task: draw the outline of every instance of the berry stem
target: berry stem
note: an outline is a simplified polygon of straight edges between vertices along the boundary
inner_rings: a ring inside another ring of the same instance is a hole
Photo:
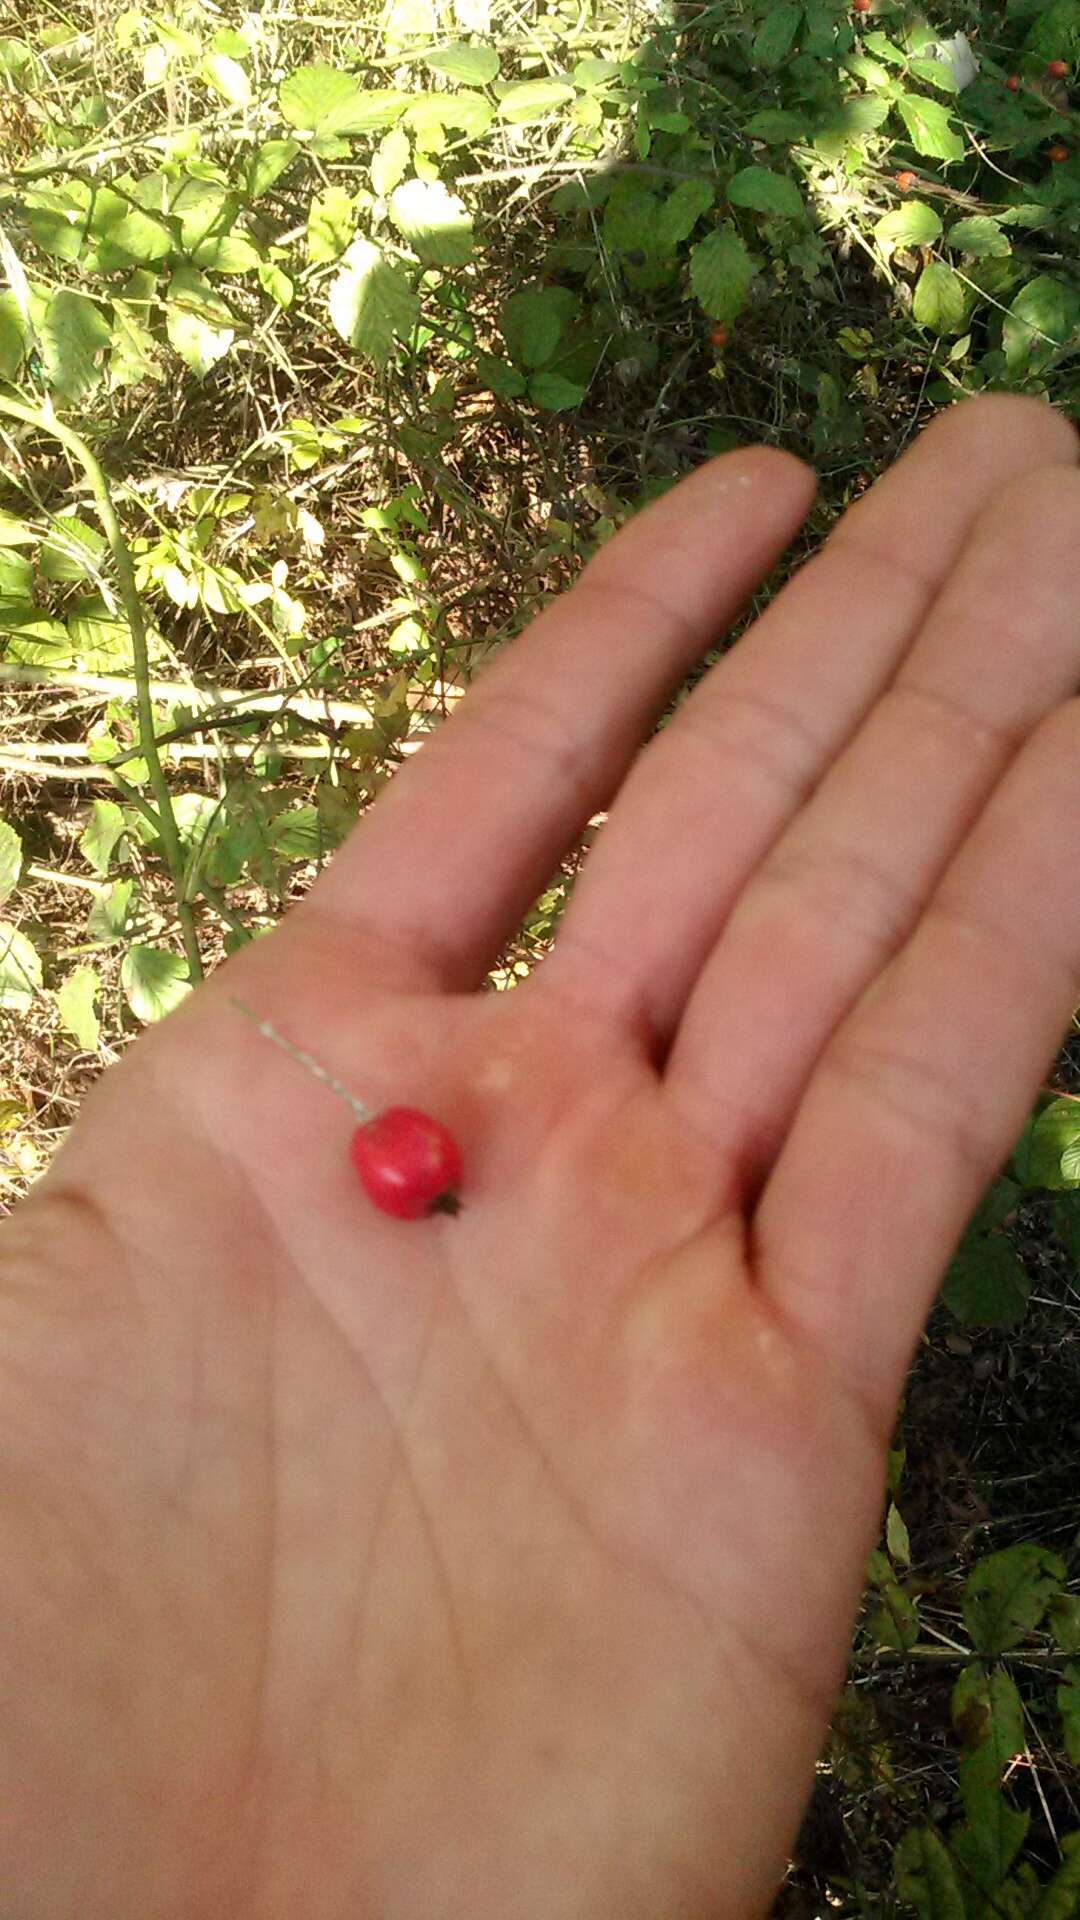
[[[373,1111],[362,1104],[341,1081],[336,1078],[313,1056],[296,1046],[284,1037],[270,1021],[262,1018],[236,996],[231,995],[232,1004],[256,1027],[258,1032],[302,1066],[346,1103],[361,1125],[367,1125],[374,1117]]]

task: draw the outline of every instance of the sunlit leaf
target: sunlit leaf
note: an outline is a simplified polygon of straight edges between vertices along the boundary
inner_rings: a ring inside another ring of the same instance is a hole
[[[493,47],[456,43],[425,52],[424,61],[428,67],[468,86],[475,87],[487,85],[497,77],[500,63],[498,54]]]
[[[124,816],[119,805],[112,801],[99,799],[92,803],[90,818],[79,840],[79,847],[84,857],[99,875],[106,876],[115,849],[125,830]]]
[[[199,377],[205,375],[228,351],[235,336],[230,310],[197,268],[185,265],[176,269],[170,280],[166,298],[166,331],[171,344],[190,369]]]
[[[499,102],[498,111],[500,117],[513,124],[521,124],[541,120],[574,98],[574,89],[569,83],[550,79],[538,79],[519,82],[508,87]]]
[[[41,960],[29,939],[11,923],[0,921],[0,1009],[23,1012],[29,1008],[42,982]]]
[[[64,981],[57,992],[57,1007],[60,1019],[82,1050],[91,1052],[97,1048],[100,1036],[100,1029],[94,1003],[100,988],[100,977],[93,967],[86,965],[76,968]]]
[[[126,1000],[137,1018],[148,1025],[163,1018],[181,1002],[191,990],[187,965],[178,955],[167,950],[136,944],[126,952],[121,968],[121,984]]]
[[[237,60],[222,52],[210,52],[203,58],[202,69],[204,76],[212,88],[231,105],[243,107],[250,103],[252,96],[251,80]]]
[[[84,295],[69,289],[61,289],[50,300],[40,330],[43,359],[48,380],[61,396],[72,401],[80,400],[101,378],[101,356],[111,337],[111,328],[98,306]]]
[[[314,197],[310,204],[307,227],[307,257],[314,265],[336,260],[344,252],[352,237],[355,224],[355,208],[353,196],[341,185],[332,185]]]
[[[19,834],[9,822],[0,819],[0,903],[5,902],[17,885],[22,863],[22,846]]]
[[[448,190],[442,182],[413,179],[397,187],[391,195],[390,212],[392,220],[426,266],[457,267],[467,264],[473,256],[473,231],[472,220],[462,201]]]
[[[416,324],[420,304],[404,273],[389,262],[379,248],[359,235],[348,247],[341,270],[331,284],[328,295],[329,312],[337,333],[359,352],[383,363],[390,357],[395,338],[407,339]]]

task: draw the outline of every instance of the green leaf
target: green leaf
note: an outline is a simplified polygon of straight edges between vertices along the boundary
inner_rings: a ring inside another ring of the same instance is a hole
[[[383,364],[390,358],[395,338],[408,339],[419,315],[419,301],[403,272],[389,263],[376,245],[358,236],[347,249],[342,269],[330,286],[328,297],[330,316],[337,331],[355,350]]]
[[[318,264],[337,259],[344,252],[352,237],[355,224],[355,207],[353,196],[341,185],[331,185],[322,193],[313,198],[310,206],[307,227],[307,252],[309,261]]]
[[[109,360],[108,377],[110,389],[121,389],[134,385],[145,378],[161,380],[163,375],[159,345],[145,324],[150,302],[156,295],[156,278],[150,272],[140,270],[131,276],[124,289],[124,297],[113,300],[113,341]]]
[[[948,107],[915,94],[903,94],[898,97],[896,104],[905,123],[909,137],[917,153],[947,162],[963,160],[965,151],[963,140],[950,124]]]
[[[951,67],[939,59],[918,57],[910,61],[908,70],[911,75],[954,95],[959,90],[959,86],[955,75]]]
[[[890,1502],[886,1522],[886,1543],[893,1560],[905,1566],[911,1566],[911,1555],[909,1533],[903,1518],[895,1504]]]
[[[946,237],[949,246],[977,257],[999,257],[1007,255],[1012,251],[1010,239],[1003,231],[998,220],[985,215],[976,215],[957,222],[949,230]]]
[[[258,276],[260,284],[269,297],[282,309],[286,309],[291,305],[295,291],[294,283],[287,273],[273,262],[263,262],[258,269]]]
[[[788,177],[759,166],[749,166],[733,176],[728,189],[728,196],[732,204],[800,220],[805,212],[804,200],[794,182]]]
[[[222,52],[210,52],[203,59],[202,72],[209,85],[229,104],[244,108],[250,103],[252,96],[251,82],[243,67],[233,58]]]
[[[191,990],[186,963],[177,955],[169,951],[136,944],[129,948],[121,965],[121,985],[130,1008],[137,1018],[147,1024],[161,1020],[182,1001]]]
[[[22,545],[36,545],[39,536],[28,524],[0,508],[0,548],[10,548]],[[8,597],[7,588],[0,574],[0,597]],[[27,563],[27,592],[26,597],[30,597],[30,571]]]
[[[100,1029],[94,1006],[95,999],[100,989],[100,978],[95,969],[87,964],[75,969],[62,983],[57,994],[57,1008],[61,1021],[83,1051],[95,1051],[99,1043]]]
[[[83,294],[62,288],[50,301],[39,329],[45,371],[49,382],[64,399],[78,401],[97,384],[103,374],[98,360],[111,339],[111,329],[97,305]]]
[[[881,1604],[871,1612],[864,1623],[866,1632],[874,1645],[898,1651],[908,1651],[919,1638],[919,1622],[917,1610],[911,1598],[892,1577],[880,1584]]]
[[[783,4],[778,6],[770,5],[754,39],[751,57],[753,64],[768,70],[777,68],[786,57],[794,43],[802,19],[803,9],[801,5]]]
[[[973,1642],[981,1653],[991,1658],[1020,1643],[1039,1623],[1055,1593],[1061,1590],[1067,1573],[1063,1561],[1056,1555],[1030,1542],[1022,1542],[981,1559],[968,1577],[962,1596],[961,1607]]]
[[[711,318],[727,323],[737,317],[745,302],[747,292],[756,270],[742,241],[732,229],[724,227],[711,234],[695,247],[691,255],[690,276],[692,290],[704,310]]]
[[[92,805],[90,819],[79,840],[79,847],[84,857],[100,876],[107,874],[113,852],[125,829],[124,817],[119,805],[109,800],[95,800]]]
[[[942,222],[938,214],[924,202],[915,199],[906,201],[876,222],[873,232],[880,246],[886,251],[898,245],[925,246],[932,244],[942,232]]]
[[[101,894],[95,899],[88,914],[87,933],[90,940],[98,944],[111,945],[121,943],[126,936],[135,881],[127,879],[115,883],[108,891]]]
[[[780,145],[804,139],[806,132],[806,121],[800,116],[787,110],[764,109],[757,112],[745,123],[744,132],[749,136],[763,141],[771,145]]]
[[[22,848],[19,833],[6,821],[0,819],[0,903],[5,902],[17,885],[22,863]]]
[[[948,1269],[942,1288],[942,1297],[952,1313],[963,1325],[1001,1327],[1015,1325],[1023,1318],[1033,1284],[1006,1236],[976,1236],[963,1240]]]
[[[270,189],[286,170],[301,149],[299,143],[290,139],[278,139],[262,143],[251,156],[247,166],[244,184],[244,194],[247,199],[255,200]]]
[[[1063,1098],[1052,1102],[1034,1119],[1029,1140],[1025,1184],[1052,1190],[1065,1190],[1080,1186],[1080,1100]]]
[[[942,262],[932,261],[923,269],[916,288],[913,303],[913,316],[919,324],[940,335],[960,332],[964,327],[969,306],[969,296],[963,283],[954,271]]]
[[[1048,1607],[1047,1616],[1049,1627],[1058,1646],[1066,1653],[1080,1653],[1080,1595],[1061,1592],[1054,1595]]]
[[[394,124],[409,104],[409,95],[393,90],[365,90],[354,77],[322,63],[297,69],[279,87],[278,103],[283,119],[297,128],[321,136],[359,134]]]
[[[969,1912],[979,1915],[995,1912],[1002,1881],[1025,1838],[1030,1821],[1030,1814],[1017,1812],[1005,1799],[999,1787],[981,1778],[983,1763],[979,1757],[963,1755],[960,1764],[960,1781],[969,1823],[956,1832],[953,1841],[953,1854],[968,1890]]]
[[[1059,1844],[1065,1857],[1062,1864],[1044,1886],[1030,1910],[1029,1920],[1074,1920],[1080,1905],[1080,1834],[1074,1832],[1063,1835]]]
[[[473,256],[473,224],[463,202],[438,180],[413,179],[397,187],[390,198],[390,217],[425,265],[451,268],[466,265]]]
[[[679,245],[689,237],[699,218],[713,206],[716,197],[713,184],[702,176],[680,181],[660,209],[656,235],[657,243],[664,252],[674,252]]]
[[[528,382],[528,394],[533,403],[546,410],[556,412],[569,410],[581,403],[587,391],[585,387],[556,372],[548,370],[535,373]]]
[[[108,270],[116,265],[143,265],[163,260],[174,247],[173,236],[162,222],[151,217],[139,207],[107,187],[97,189],[90,210],[89,232],[97,242],[102,268]]]
[[[1060,347],[1070,339],[1077,322],[1078,300],[1074,289],[1046,274],[1036,276],[1017,295],[1003,324],[1003,345],[1008,366],[1011,372],[1042,372],[1052,364]]]
[[[9,922],[0,922],[0,1009],[24,1012],[31,1006],[36,992],[42,985],[42,971],[39,956],[28,938]]]
[[[978,1750],[983,1757],[984,1778],[997,1786],[1007,1764],[1026,1745],[1020,1696],[1011,1676],[999,1668],[990,1673],[981,1662],[973,1661],[963,1669],[953,1689],[951,1707],[953,1725],[968,1753]]]
[[[172,346],[192,372],[201,378],[227,353],[235,337],[230,310],[202,274],[194,267],[184,265],[177,268],[170,279],[166,297],[166,332]]]
[[[51,533],[43,543],[39,557],[39,569],[43,577],[52,581],[69,582],[93,576],[98,561],[106,549],[107,543],[103,534],[95,527],[75,515],[60,515],[53,520]]]
[[[508,88],[499,102],[498,111],[500,117],[512,124],[523,124],[540,120],[574,98],[574,88],[566,82],[548,79],[539,79],[518,82]]]
[[[274,821],[269,836],[270,845],[286,860],[316,861],[326,850],[317,808],[309,805],[288,810]]]
[[[551,358],[566,326],[576,313],[578,302],[569,289],[522,287],[504,302],[499,318],[499,327],[511,358],[517,365],[527,370],[539,368]]]
[[[0,292],[0,378],[15,379],[23,361],[28,343],[28,327],[13,291]]]
[[[425,52],[423,58],[428,67],[470,87],[489,85],[498,75],[500,63],[498,53],[491,47],[469,45],[465,43],[456,43]]]
[[[905,1833],[895,1851],[893,1863],[897,1895],[915,1909],[920,1920],[965,1920],[965,1908],[961,1886],[949,1854],[937,1834],[929,1826],[910,1829]]]
[[[383,139],[372,158],[371,167],[371,186],[377,196],[386,197],[402,179],[407,169],[410,155],[410,145],[408,137],[400,128],[393,128]]]
[[[255,270],[262,265],[261,256],[252,242],[242,232],[232,231],[226,234],[207,236],[192,252],[193,263],[200,267],[209,267],[220,273],[243,273]]]
[[[485,386],[502,398],[515,399],[525,393],[527,385],[526,379],[519,369],[494,356],[479,352],[476,357],[477,374]]]

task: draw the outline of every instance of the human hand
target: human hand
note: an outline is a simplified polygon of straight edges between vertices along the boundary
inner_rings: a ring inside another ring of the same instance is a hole
[[[909,1357],[953,1243],[1014,1138],[1077,995],[1080,901],[1057,883],[1080,851],[1073,548],[1079,502],[1074,431],[1041,404],[1000,396],[966,403],[930,427],[639,756],[661,705],[727,625],[804,519],[814,478],[791,458],[759,449],[716,460],[630,525],[479,681],[455,717],[394,780],[299,910],[229,965],[104,1078],[52,1170],[0,1239],[1,1883],[12,1920],[444,1920],[727,1919],[764,1913],[783,1870],[838,1685],[882,1495],[884,1453]],[[321,1059],[369,1105],[415,1104],[449,1124],[466,1156],[462,1215],[403,1225],[373,1211],[349,1167],[347,1112],[236,1014],[234,993]],[[611,805],[549,960],[511,994],[478,993],[500,947],[591,815]]]

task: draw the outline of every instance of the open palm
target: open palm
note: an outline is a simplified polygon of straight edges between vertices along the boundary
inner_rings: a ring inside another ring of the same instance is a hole
[[[880,1507],[884,1450],[908,1359],[952,1243],[1011,1143],[1076,996],[1080,899],[1056,883],[1080,853],[1080,646],[1071,569],[1080,500],[1073,429],[1041,404],[997,396],[943,416],[869,495],[643,753],[639,750],[665,700],[735,615],[807,513],[814,481],[800,464],[762,448],[718,459],[635,521],[483,677],[455,717],[391,785],[300,910],[229,965],[103,1080],[49,1177],[5,1230],[0,1298],[0,1546],[3,1556],[0,1884],[17,1919],[454,1920],[756,1916],[767,1910],[812,1780]],[[347,1163],[348,1112],[239,1017],[234,993],[325,1062],[370,1105],[418,1104],[451,1126],[466,1156],[462,1214],[405,1225],[372,1210]],[[611,807],[548,962],[511,995],[477,992],[504,941],[588,818]]]

